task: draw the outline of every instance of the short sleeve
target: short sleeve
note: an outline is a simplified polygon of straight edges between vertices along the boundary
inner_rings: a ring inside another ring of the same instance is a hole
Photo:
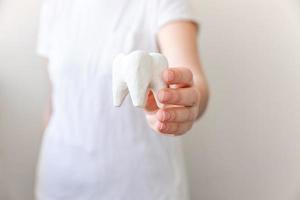
[[[37,48],[37,54],[44,57],[49,57],[49,53],[51,48],[51,43],[53,35],[54,23],[55,18],[54,14],[53,5],[51,5],[51,3],[53,1],[45,0],[42,2],[40,14],[38,31]]]
[[[159,2],[159,9],[158,20],[157,25],[158,23],[158,29],[159,29],[165,25],[173,21],[183,20],[186,21],[191,21],[193,22],[199,27],[200,24],[199,19],[195,14],[195,12],[192,8],[190,4],[189,0],[158,0]]]

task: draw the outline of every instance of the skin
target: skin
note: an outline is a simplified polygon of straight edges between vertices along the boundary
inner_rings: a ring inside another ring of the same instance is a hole
[[[186,21],[176,21],[168,24],[161,28],[157,36],[157,40],[160,48],[161,53],[167,57],[169,64],[169,69],[163,72],[162,77],[165,82],[170,87],[168,88],[160,90],[157,95],[160,102],[164,104],[164,108],[160,110],[157,106],[152,93],[149,91],[147,104],[145,110],[146,118],[150,127],[158,133],[177,136],[185,134],[189,130],[191,129],[196,120],[200,118],[204,112],[208,102],[208,88],[202,68],[197,45],[197,25],[192,22]]]

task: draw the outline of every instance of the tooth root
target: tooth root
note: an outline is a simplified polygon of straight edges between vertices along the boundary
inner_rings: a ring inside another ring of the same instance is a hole
[[[132,76],[130,77],[126,77],[128,87],[129,91],[132,101],[133,105],[137,107],[145,107],[147,95],[147,91],[151,81],[152,75],[152,57],[147,54],[149,53],[141,52],[135,52],[128,56],[128,59],[130,63],[128,66],[131,67]]]
[[[132,100],[133,105],[137,107],[143,107],[141,108],[145,107],[147,96],[148,87],[147,85],[142,87],[138,87],[138,88],[135,86],[132,86],[132,85],[128,87],[130,95],[130,96]]]
[[[121,106],[121,105],[125,98],[128,93],[128,89],[126,83],[124,82],[117,82],[113,87],[113,102],[114,106]]]
[[[122,72],[123,72],[122,67],[122,61],[125,56],[124,54],[120,54],[116,56],[113,63],[112,70],[113,75],[112,80],[113,98],[113,105],[116,106],[121,106],[121,105],[125,98],[128,93],[127,84],[123,81]]]

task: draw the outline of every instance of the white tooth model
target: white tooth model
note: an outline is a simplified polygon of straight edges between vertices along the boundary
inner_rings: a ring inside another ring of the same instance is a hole
[[[144,108],[146,103],[148,94],[148,90],[152,90],[155,99],[158,107],[162,108],[163,105],[158,101],[157,94],[159,90],[167,87],[162,78],[162,74],[164,70],[168,68],[168,63],[166,58],[162,54],[156,53],[149,53],[142,51],[135,51],[127,55],[121,54],[116,57],[113,64],[112,78],[113,98],[113,102],[114,106],[120,106],[128,93],[129,92],[134,106]]]

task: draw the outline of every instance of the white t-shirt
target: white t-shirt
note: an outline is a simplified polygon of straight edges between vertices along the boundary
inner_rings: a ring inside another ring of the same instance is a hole
[[[118,53],[127,53],[135,50],[158,51],[156,35],[161,27],[174,20],[196,20],[191,16],[186,0],[45,0],[42,9],[38,47],[38,53],[49,58],[49,65],[48,69],[52,86],[52,116],[44,135],[37,176],[37,185],[36,192],[38,200],[187,200],[189,197],[182,152],[180,137],[171,137],[155,133],[148,127],[142,109],[134,108],[128,96],[120,109],[112,106],[111,75],[112,60]]]

